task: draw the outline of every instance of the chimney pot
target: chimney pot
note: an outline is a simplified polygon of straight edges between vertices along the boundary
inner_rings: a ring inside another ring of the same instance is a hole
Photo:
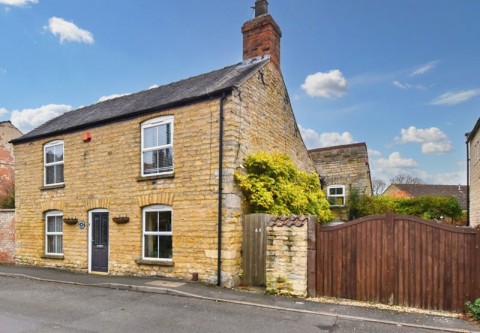
[[[257,17],[268,13],[268,1],[266,0],[256,0],[255,5],[255,17]]]

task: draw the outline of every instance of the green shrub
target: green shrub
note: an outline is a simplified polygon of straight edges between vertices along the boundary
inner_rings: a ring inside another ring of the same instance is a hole
[[[462,220],[462,210],[456,198],[444,196],[429,196],[413,198],[395,198],[379,196],[367,196],[363,195],[354,199],[349,211],[354,211],[356,218],[376,214],[383,214],[390,211],[398,214],[415,216],[427,219],[439,219],[443,216],[456,220]]]
[[[473,318],[478,321],[480,320],[480,298],[477,298],[474,303],[472,303],[469,301],[468,301],[464,303],[468,310],[468,312],[471,316]]]
[[[287,155],[275,153],[271,154],[267,153],[257,153],[247,157],[244,162],[246,173],[236,172],[235,177],[246,199],[251,211],[258,213],[268,213],[278,215],[302,214],[311,215],[317,215],[319,222],[327,222],[333,219],[329,205],[321,188],[317,173],[309,173],[299,170]]]

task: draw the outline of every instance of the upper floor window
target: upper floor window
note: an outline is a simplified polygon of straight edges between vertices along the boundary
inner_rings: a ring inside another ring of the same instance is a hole
[[[161,259],[172,260],[172,210],[170,206],[156,205],[155,206],[151,206],[143,208],[143,259]]]
[[[332,185],[327,187],[327,197],[329,202],[331,206],[344,206],[345,204],[345,186],[343,185]]]
[[[45,240],[46,244],[45,249],[45,253],[48,254],[59,255],[63,254],[63,213],[60,211],[50,211],[45,214]]]
[[[49,185],[64,184],[64,145],[63,141],[54,141],[49,143],[44,146],[44,184]]]
[[[173,172],[173,116],[167,116],[149,120],[142,124],[142,176],[164,174]]]

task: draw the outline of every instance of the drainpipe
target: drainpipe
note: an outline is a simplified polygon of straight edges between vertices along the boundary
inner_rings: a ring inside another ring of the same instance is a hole
[[[223,147],[224,125],[224,104],[226,97],[224,92],[219,102],[220,104],[219,127],[219,170],[218,175],[219,179],[218,186],[218,240],[217,269],[217,286],[221,286],[221,271],[222,237],[222,224],[223,188]]]
[[[467,209],[467,217],[466,215],[467,220],[466,225],[470,227],[470,170],[469,166],[470,162],[469,145],[469,137],[470,133],[466,133],[465,136],[467,137],[466,146],[467,166],[467,195],[466,199]]]

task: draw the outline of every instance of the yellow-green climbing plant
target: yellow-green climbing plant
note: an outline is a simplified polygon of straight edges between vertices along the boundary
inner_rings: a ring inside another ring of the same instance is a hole
[[[258,213],[268,213],[276,215],[287,215],[294,214],[317,215],[319,222],[327,222],[333,219],[330,207],[320,186],[318,174],[301,171],[296,167],[290,157],[286,155],[277,153],[257,153],[251,155],[246,158],[243,164],[246,172],[236,172],[235,177],[252,211]]]

